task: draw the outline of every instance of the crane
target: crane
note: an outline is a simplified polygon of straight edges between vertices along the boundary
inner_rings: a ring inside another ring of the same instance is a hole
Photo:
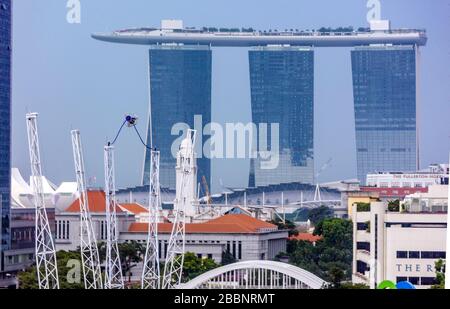
[[[78,192],[79,196],[80,214],[80,247],[85,288],[88,289],[102,289],[103,287],[98,248],[91,216],[89,209],[89,204],[87,196],[86,181],[84,162],[80,131],[78,130],[72,130],[71,132],[74,161]]]
[[[187,133],[187,137],[183,140],[177,155],[177,165],[176,169],[180,176],[180,184],[174,204],[174,217],[172,229],[167,249],[162,284],[162,289],[172,289],[181,283],[184,259],[185,247],[185,234],[186,212],[189,203],[192,203],[189,190],[189,179],[195,171],[194,146],[196,139],[196,131],[189,129]]]
[[[104,148],[105,181],[106,213],[107,235],[106,251],[105,274],[105,282],[104,287],[107,289],[123,289],[124,287],[122,271],[118,246],[117,218],[116,213],[115,183],[114,152],[114,147],[109,143]]]
[[[44,198],[44,193],[42,179],[42,168],[41,164],[39,140],[37,124],[37,113],[28,113],[26,116],[27,130],[31,168],[31,175],[34,198],[35,214],[35,255],[39,289],[59,289],[59,282],[55,247],[46,209]]]
[[[152,150],[151,151],[150,178],[148,214],[149,218],[147,242],[141,284],[142,289],[158,289],[160,285],[159,250],[158,241],[158,216],[161,206],[160,186],[159,177],[160,151]]]

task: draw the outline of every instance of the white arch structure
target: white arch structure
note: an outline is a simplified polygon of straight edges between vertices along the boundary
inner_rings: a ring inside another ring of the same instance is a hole
[[[199,276],[186,283],[178,285],[178,288],[183,289],[320,289],[327,283],[313,274],[298,267],[284,263],[272,261],[261,260],[259,261],[245,261],[227,265],[214,269]]]

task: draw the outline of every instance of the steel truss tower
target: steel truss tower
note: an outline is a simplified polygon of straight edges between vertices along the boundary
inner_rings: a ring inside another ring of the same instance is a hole
[[[102,289],[103,287],[98,248],[88,202],[87,193],[85,171],[83,152],[80,131],[78,130],[71,131],[73,151],[75,169],[77,181],[77,186],[79,195],[80,213],[80,248],[83,268],[84,284],[86,289]]]
[[[149,216],[148,233],[144,265],[141,282],[142,289],[158,289],[160,285],[159,250],[158,241],[158,218],[161,205],[159,174],[160,152],[155,150],[151,150],[150,178],[149,195],[149,205],[148,212]]]
[[[36,264],[38,279],[38,284],[40,289],[59,289],[59,282],[55,247],[46,209],[45,205],[42,178],[42,171],[37,124],[37,113],[30,113],[26,115],[30,160],[31,163],[32,187],[34,195],[35,213],[35,246]]]
[[[106,207],[107,239],[105,270],[105,289],[123,289],[124,287],[122,271],[118,247],[118,239],[117,224],[116,207],[117,207],[115,195],[115,180],[114,157],[114,147],[109,145],[104,147],[105,182]]]
[[[172,289],[181,283],[184,259],[185,247],[185,225],[187,204],[193,202],[185,197],[188,196],[187,186],[188,182],[188,178],[194,170],[194,148],[196,137],[196,130],[189,130],[186,139],[182,142],[177,159],[177,170],[179,170],[181,174],[181,184],[174,205],[174,218],[171,236],[169,240],[166,255],[162,285],[162,289]]]

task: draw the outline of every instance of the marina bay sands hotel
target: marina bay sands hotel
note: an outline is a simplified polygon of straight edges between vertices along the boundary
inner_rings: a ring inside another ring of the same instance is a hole
[[[249,187],[293,182],[314,183],[314,49],[325,47],[351,47],[358,179],[364,184],[368,173],[387,171],[416,171],[419,163],[417,112],[418,92],[417,81],[419,47],[426,44],[427,38],[425,30],[404,29],[392,30],[389,21],[373,21],[369,28],[340,28],[336,29],[324,28],[313,31],[303,31],[295,29],[259,31],[249,28],[185,28],[180,20],[164,20],[159,28],[143,28],[122,30],[107,34],[93,34],[93,38],[103,41],[119,43],[149,45],[150,111],[147,141],[161,150],[160,181],[162,186],[175,188],[175,160],[170,152],[174,138],[171,134],[172,125],[183,121],[194,128],[194,115],[203,115],[203,125],[211,122],[211,95],[212,47],[239,47],[249,49],[250,82],[252,118],[253,123],[279,123],[280,144],[280,158],[278,168],[270,170],[262,169],[257,159],[252,159],[249,178]],[[198,175],[210,180],[210,160],[203,157],[198,160]],[[146,152],[142,184],[149,184],[150,153]],[[330,132],[329,138],[333,138],[338,132]]]

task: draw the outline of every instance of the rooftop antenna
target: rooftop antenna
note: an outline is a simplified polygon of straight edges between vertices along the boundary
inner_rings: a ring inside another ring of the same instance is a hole
[[[39,140],[37,124],[37,113],[26,114],[29,149],[31,168],[33,195],[34,193],[35,219],[35,245],[36,265],[39,289],[59,289],[59,282],[55,247],[46,209],[44,198],[44,193],[42,179],[42,171]]]

